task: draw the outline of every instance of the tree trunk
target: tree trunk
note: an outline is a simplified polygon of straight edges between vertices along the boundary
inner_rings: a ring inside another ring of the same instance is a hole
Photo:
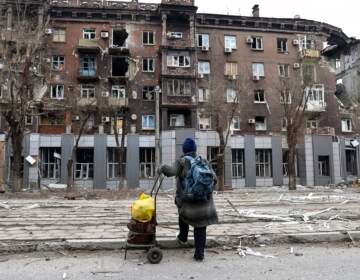
[[[296,144],[297,146],[296,136],[292,135],[291,136],[291,132],[289,136],[288,134],[288,166],[289,186],[289,190],[293,190],[292,191],[296,190]]]
[[[70,192],[74,190],[74,170],[73,168],[75,156],[76,151],[76,147],[74,146],[72,150],[71,158],[68,160],[67,165],[67,191]]]
[[[10,179],[12,187],[12,191],[17,192],[21,190],[22,186],[22,179],[23,175],[22,168],[23,164],[22,153],[22,145],[23,133],[20,131],[22,130],[18,128],[13,130],[11,134],[12,154],[13,155],[12,160],[10,172],[11,176]]]
[[[219,135],[220,141],[219,152],[217,156],[217,190],[219,191],[223,191],[224,189],[224,165],[224,156],[225,146],[225,142],[224,138],[223,133],[218,133]]]

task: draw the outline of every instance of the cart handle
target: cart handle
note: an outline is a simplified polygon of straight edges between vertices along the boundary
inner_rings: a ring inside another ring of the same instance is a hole
[[[164,181],[165,176],[161,174],[158,174],[156,178],[154,184],[150,193],[150,196],[155,198],[155,200],[157,196],[162,185],[163,179]]]

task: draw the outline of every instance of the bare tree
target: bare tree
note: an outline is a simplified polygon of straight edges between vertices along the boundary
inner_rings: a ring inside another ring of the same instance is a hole
[[[0,66],[0,83],[3,88],[5,103],[1,108],[0,111],[8,126],[8,137],[11,143],[12,151],[12,156],[10,172],[10,184],[13,191],[19,191],[22,184],[22,147],[24,136],[26,132],[25,122],[27,117],[36,114],[39,103],[42,99],[39,95],[43,90],[38,91],[39,87],[45,84],[43,61],[45,31],[48,24],[48,19],[43,18],[47,13],[46,1],[12,0],[7,2],[7,16],[0,19],[1,44],[0,49],[1,59]]]

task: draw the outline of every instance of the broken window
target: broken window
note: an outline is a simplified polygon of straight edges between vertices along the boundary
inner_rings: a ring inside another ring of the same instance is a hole
[[[117,48],[126,47],[126,41],[128,37],[128,33],[123,29],[119,30],[113,30],[112,43],[112,47]]]
[[[264,90],[263,89],[259,89],[254,91],[254,102],[257,103],[264,103],[266,102]]]
[[[198,70],[199,74],[204,74],[202,75],[210,74],[210,62],[206,61],[199,61],[198,64]]]
[[[287,131],[288,121],[286,117],[284,117],[283,119],[282,117],[281,123],[281,127],[282,131]]]
[[[306,90],[306,97],[305,95],[306,101],[306,106],[308,110],[317,109],[317,108],[320,109],[325,106],[324,86],[323,84],[317,84],[319,85],[314,85],[314,86],[310,88],[308,87],[304,90]]]
[[[84,77],[92,77],[96,76],[96,57],[92,55],[82,55],[80,58],[80,75]]]
[[[253,76],[258,78],[262,78],[265,77],[264,68],[264,64],[262,63],[253,63],[252,66],[253,72]]]
[[[51,86],[50,97],[52,99],[64,99],[64,85],[62,85],[56,84],[58,85],[53,85]]]
[[[320,156],[318,157],[318,161],[319,175],[322,176],[330,176],[330,163],[329,156]]]
[[[349,175],[356,176],[357,176],[358,172],[357,171],[357,153],[355,149],[349,149],[345,151],[346,159],[346,171]]]
[[[117,179],[123,177],[125,177],[126,167],[126,149],[125,147],[124,152],[122,157],[122,161],[120,164],[120,149],[116,148],[108,148],[107,151],[107,175],[108,179]]]
[[[217,155],[218,155],[220,150],[219,147],[214,147],[208,146],[207,149],[207,160],[209,163],[212,169],[217,173]]]
[[[91,40],[95,39],[96,35],[96,32],[94,28],[86,28],[84,29],[83,30],[83,39],[90,40]]]
[[[238,73],[238,64],[235,62],[226,62],[225,67],[225,75],[230,76],[236,76]]]
[[[147,178],[145,179],[153,178],[155,175],[155,168],[156,170],[155,163],[155,148],[140,148],[140,178]]]
[[[229,49],[234,50],[232,49],[237,49],[236,36],[226,36],[228,35],[224,36],[225,48],[225,49]]]
[[[182,39],[183,37],[183,33],[181,32],[168,32],[168,33],[167,35],[169,39]]]
[[[230,130],[233,131],[240,131],[240,117],[238,116],[234,116],[231,121]]]
[[[210,130],[211,128],[211,119],[208,117],[200,117],[199,120],[199,129],[202,130]]]
[[[259,177],[272,177],[272,153],[271,149],[256,149],[255,153],[256,161],[256,176]]]
[[[75,176],[75,179],[82,180],[92,179],[94,175],[94,149],[92,148],[78,148],[76,152]]]
[[[57,28],[53,29],[53,42],[65,42],[66,38],[66,33],[65,29],[60,28]]]
[[[228,104],[229,103],[234,103],[238,102],[236,90],[232,88],[228,88],[226,91],[226,96]]]
[[[155,58],[144,58],[143,61],[143,72],[155,72]]]
[[[282,152],[282,163],[283,175],[284,177],[288,177],[288,172],[289,174],[288,169],[289,169],[288,158],[289,151],[287,149],[283,149]]]
[[[81,85],[81,98],[85,98],[87,99],[91,98],[95,98],[95,86],[91,85]]]
[[[145,130],[154,130],[155,128],[155,116],[153,115],[143,115],[142,118],[142,129]]]
[[[244,149],[232,149],[232,177],[235,178],[243,178],[245,177],[245,173],[244,154]]]
[[[283,104],[291,104],[292,102],[292,96],[290,90],[282,90],[280,96],[280,103]]]
[[[302,75],[303,81],[305,85],[309,85],[314,83],[316,79],[315,78],[315,67],[314,65],[309,63],[304,63],[306,64],[303,64],[301,69],[302,71]]]
[[[318,120],[316,119],[309,119],[311,120],[307,120],[306,125],[307,128],[310,129],[317,129],[318,127]]]
[[[144,31],[143,34],[143,45],[154,45],[155,43],[155,35],[153,31]]]
[[[209,48],[209,34],[197,34],[197,46],[203,48],[201,47]]]
[[[277,47],[278,53],[287,53],[288,51],[287,39],[285,38],[277,38]]]
[[[203,88],[198,88],[198,101],[201,102],[208,102],[209,100],[210,93],[209,89]]]
[[[310,37],[306,35],[304,36],[299,36],[299,48],[300,50],[309,49],[316,49],[315,42],[315,41],[310,38]]]
[[[44,179],[56,179],[60,178],[60,166],[61,148],[47,147],[42,147],[44,148],[40,148],[40,157],[41,161],[40,163],[41,173],[41,177]]]
[[[172,79],[167,81],[167,89],[168,95],[173,96],[191,96],[191,81],[185,80],[176,79]]]
[[[53,113],[49,113],[46,115],[41,115],[40,118],[40,124],[43,125],[63,125],[64,123],[64,115],[60,114]]]
[[[170,117],[170,122],[169,126],[172,127],[185,127],[185,118],[184,114],[171,114]]]
[[[126,77],[129,68],[129,64],[128,61],[126,57],[112,57],[112,76],[115,77]]]
[[[143,100],[148,101],[154,101],[155,99],[155,87],[153,86],[144,86],[142,91],[143,95]]]
[[[335,64],[335,69],[340,69],[342,65],[342,62],[340,57],[338,57],[337,59],[336,57]]]
[[[289,76],[289,65],[287,64],[280,64],[279,63],[278,68],[279,77],[284,78],[288,78]]]
[[[113,85],[112,88],[111,93],[111,97],[114,98],[118,99],[122,99],[126,98],[126,91],[125,87],[117,85]]]
[[[267,129],[267,123],[266,118],[262,116],[257,116],[259,117],[255,117],[255,130],[258,131],[266,131]]]
[[[352,132],[352,123],[351,119],[342,119],[341,123],[342,125],[342,132]]]
[[[32,125],[33,123],[33,117],[30,115],[26,115],[25,118],[25,125]]]
[[[256,50],[263,50],[263,42],[262,37],[252,37],[252,40],[251,49]]]
[[[168,55],[167,58],[167,66],[172,67],[179,67],[186,68],[191,66],[191,60],[189,55]]]
[[[56,71],[60,71],[64,70],[65,60],[64,56],[54,55],[52,58],[52,70]]]

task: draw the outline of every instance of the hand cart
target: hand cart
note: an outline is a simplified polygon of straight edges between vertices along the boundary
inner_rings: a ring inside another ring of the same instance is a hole
[[[130,249],[141,249],[147,251],[147,258],[149,262],[153,264],[157,264],[161,262],[163,255],[161,250],[158,246],[156,239],[156,229],[157,221],[156,216],[157,202],[157,196],[161,187],[163,181],[165,177],[161,174],[156,177],[154,184],[150,193],[150,196],[154,198],[155,209],[153,218],[150,222],[146,223],[141,223],[133,220],[127,225],[129,232],[127,240],[125,244],[125,254],[124,258],[126,261],[127,255],[127,251]]]

